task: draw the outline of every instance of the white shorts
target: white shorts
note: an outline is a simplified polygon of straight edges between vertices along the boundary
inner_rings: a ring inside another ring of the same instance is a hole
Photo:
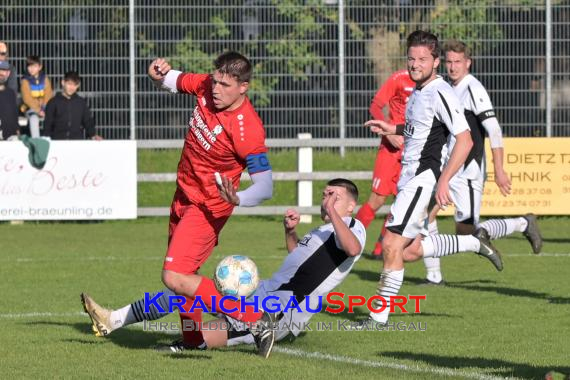
[[[451,197],[456,209],[455,214],[455,221],[461,223],[473,225],[479,225],[481,203],[484,184],[482,175],[475,179],[469,179],[461,175],[456,175],[451,180],[449,185]]]
[[[395,233],[407,238],[413,239],[420,234],[424,226],[425,221],[428,216],[428,208],[436,183],[436,179],[432,171],[428,169],[407,181],[403,186],[399,187],[397,195],[394,202],[391,207],[391,216],[386,224],[387,229]]]

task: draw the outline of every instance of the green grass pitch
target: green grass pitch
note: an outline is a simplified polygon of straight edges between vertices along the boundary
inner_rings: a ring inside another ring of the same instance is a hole
[[[145,291],[161,290],[160,273],[166,244],[167,218],[146,218],[135,221],[113,221],[97,223],[26,223],[22,225],[0,224],[0,366],[2,378],[171,378],[183,376],[188,378],[333,379],[355,377],[366,379],[435,379],[450,378],[488,379],[497,377],[542,378],[550,369],[570,373],[570,218],[542,218],[540,222],[545,239],[544,255],[533,255],[525,239],[520,234],[495,242],[504,255],[505,270],[499,274],[486,259],[470,254],[461,254],[441,260],[448,287],[427,287],[419,285],[425,272],[422,263],[407,264],[402,294],[426,295],[421,314],[394,314],[391,321],[424,323],[427,331],[315,331],[304,333],[294,341],[281,342],[267,361],[256,356],[253,347],[246,346],[201,352],[193,351],[177,356],[162,355],[154,351],[155,345],[173,340],[175,336],[157,332],[145,332],[137,325],[115,332],[107,338],[97,338],[92,334],[88,317],[82,313],[79,294],[85,290],[104,306],[119,307],[141,297]],[[253,257],[265,278],[277,269],[285,254],[280,218],[233,217],[221,235],[220,244],[201,273],[210,275],[219,259],[229,254],[242,253]],[[381,263],[363,257],[338,290],[350,294],[373,295]],[[336,315],[323,313],[314,317],[312,323],[357,320],[367,315],[361,307],[353,314]],[[376,220],[369,229],[367,252],[371,249],[381,222]],[[441,232],[451,232],[451,220],[442,219]],[[310,225],[300,225],[300,233],[309,229]],[[169,315],[166,321],[177,321],[177,316]]]

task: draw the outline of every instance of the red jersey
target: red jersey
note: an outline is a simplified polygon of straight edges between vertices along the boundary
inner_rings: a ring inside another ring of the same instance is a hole
[[[379,120],[384,120],[383,107],[389,105],[389,122],[393,124],[405,124],[405,112],[408,99],[415,87],[415,82],[412,81],[407,70],[400,70],[393,73],[384,83],[374,97],[371,103],[369,111],[373,118]],[[387,142],[385,138],[382,138],[382,145],[388,147],[390,151],[402,153],[403,147],[397,151],[391,144]]]
[[[178,92],[196,95],[197,104],[188,123],[189,128],[185,141],[178,167],[177,180],[177,185],[191,202],[200,205],[204,205],[216,217],[230,215],[233,209],[232,205],[221,198],[215,182],[215,171],[225,175],[233,181],[234,186],[239,187],[240,177],[246,166],[246,159],[247,155],[267,152],[265,141],[265,131],[261,120],[247,97],[237,109],[232,111],[220,111],[215,108],[213,103],[211,79],[209,74],[196,74],[184,73],[178,76],[176,85]]]

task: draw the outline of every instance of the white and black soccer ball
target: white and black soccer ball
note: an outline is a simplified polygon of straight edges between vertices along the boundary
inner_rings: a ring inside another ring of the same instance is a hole
[[[243,296],[247,297],[254,293],[259,284],[259,276],[257,266],[249,257],[241,255],[234,255],[226,257],[220,261],[216,268],[214,275],[214,280],[217,290],[223,295],[239,297]]]

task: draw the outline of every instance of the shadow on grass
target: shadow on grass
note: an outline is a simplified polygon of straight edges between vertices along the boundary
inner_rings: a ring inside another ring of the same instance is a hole
[[[468,290],[498,293],[496,294],[517,297],[530,298],[544,300],[550,303],[561,304],[570,304],[570,298],[566,297],[556,297],[546,293],[538,292],[522,289],[511,288],[496,286],[489,286],[473,285],[458,283],[448,283],[447,286],[451,288],[456,288]]]
[[[94,340],[80,339],[71,339],[67,341],[72,342],[90,344],[105,343],[109,342],[122,347],[133,349],[151,349],[156,347],[160,344],[166,344],[178,338],[178,335],[161,332],[140,330],[136,329],[120,329],[105,337],[99,337]],[[83,335],[94,337],[90,322],[67,323],[63,322],[41,321],[39,322],[26,322],[25,324],[31,327],[36,326],[43,329],[46,326],[72,328]]]
[[[452,369],[465,368],[469,370],[473,368],[477,368],[481,369],[485,372],[491,371],[494,375],[506,377],[543,378],[545,374],[553,370],[564,373],[570,373],[570,367],[550,366],[533,366],[529,364],[517,363],[497,359],[477,358],[471,358],[456,356],[443,356],[425,353],[419,353],[401,352],[397,351],[393,352],[380,352],[379,355],[383,357],[391,357],[395,359],[402,359],[425,362],[427,364],[439,367],[444,367]]]

